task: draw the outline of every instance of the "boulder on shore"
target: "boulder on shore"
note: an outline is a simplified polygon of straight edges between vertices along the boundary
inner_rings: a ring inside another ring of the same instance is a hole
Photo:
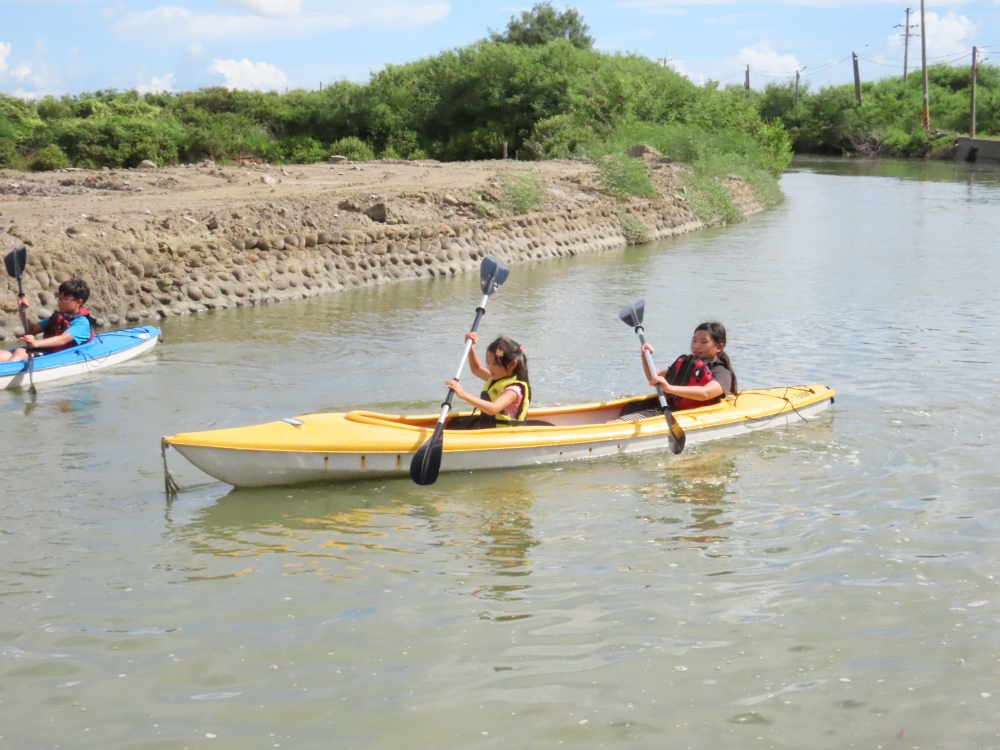
[[[661,157],[662,153],[645,143],[642,143],[631,146],[628,150],[628,156],[634,158],[643,158],[648,156],[653,157]]]
[[[150,160],[147,159],[140,162],[137,168],[144,170],[156,169],[157,165]]]

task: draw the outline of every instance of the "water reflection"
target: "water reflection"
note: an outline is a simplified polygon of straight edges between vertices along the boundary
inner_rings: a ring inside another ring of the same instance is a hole
[[[286,575],[305,573],[338,577],[355,577],[358,567],[371,564],[405,573],[428,563],[427,559],[418,565],[407,559],[413,555],[429,556],[435,549],[447,549],[451,562],[440,560],[429,564],[450,568],[457,559],[474,577],[500,577],[500,581],[480,584],[467,593],[483,599],[516,600],[528,585],[508,581],[531,574],[530,550],[539,543],[532,535],[531,507],[535,498],[528,481],[521,473],[497,474],[498,481],[486,492],[483,483],[463,476],[440,481],[437,494],[429,495],[403,480],[361,484],[352,487],[332,486],[266,489],[238,489],[195,512],[189,521],[175,525],[170,507],[166,516],[168,536],[189,546],[204,561],[204,557],[248,559],[268,555],[288,555],[295,561],[283,561]],[[185,569],[185,581],[244,575],[245,569],[220,573],[211,561]]]
[[[680,548],[706,550],[709,546],[725,542],[728,538],[722,532],[733,524],[726,517],[726,509],[736,501],[728,499],[735,491],[733,487],[738,477],[736,466],[738,452],[732,447],[720,444],[685,454],[682,459],[671,462],[661,481],[643,486],[639,491],[651,508],[639,517],[643,521],[681,527],[678,533],[657,539],[658,542],[677,542]]]

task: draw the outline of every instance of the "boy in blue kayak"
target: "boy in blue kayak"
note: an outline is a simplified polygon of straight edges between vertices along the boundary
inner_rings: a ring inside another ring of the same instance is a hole
[[[7,351],[0,350],[0,362],[27,360],[28,355],[27,348],[31,348],[37,356],[61,351],[88,342],[94,338],[96,323],[84,305],[90,295],[89,285],[81,279],[71,279],[60,284],[58,291],[58,309],[49,317],[29,325],[27,333],[20,337],[26,346]],[[23,297],[18,302],[24,308],[30,307],[28,300]],[[44,338],[36,339],[37,334],[43,334]]]

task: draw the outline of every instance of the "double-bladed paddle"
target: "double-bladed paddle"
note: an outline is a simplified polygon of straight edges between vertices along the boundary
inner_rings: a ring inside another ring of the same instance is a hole
[[[417,485],[431,485],[437,480],[441,464],[443,449],[443,433],[447,416],[455,394],[450,389],[441,407],[441,412],[432,435],[416,452],[410,464],[410,477]],[[485,311],[485,307],[489,298],[505,281],[509,274],[509,268],[502,262],[489,256],[483,259],[480,270],[481,286],[483,297],[477,309],[471,332],[476,332]],[[457,373],[453,379],[459,381],[467,360],[473,342],[467,339]]]
[[[24,298],[22,282],[22,276],[26,266],[27,258],[26,246],[22,245],[6,255],[4,261],[7,273],[12,277],[16,278],[18,286],[18,295],[19,301]],[[33,361],[34,355],[31,345],[26,345],[28,360],[29,384],[29,393],[35,396],[36,390],[33,381]],[[27,320],[24,306],[18,306],[24,334],[28,334]]]
[[[669,432],[669,440],[671,451],[675,454],[680,454],[684,449],[686,438],[684,431],[676,421],[667,407],[666,397],[661,387],[657,384],[656,389],[661,407],[663,407]],[[619,315],[620,319],[635,330],[640,340],[641,345],[645,345],[644,329],[642,323],[644,312],[644,299],[640,299],[622,309]],[[658,372],[655,367],[652,356],[648,350],[643,350],[645,359],[651,373],[655,376]]]

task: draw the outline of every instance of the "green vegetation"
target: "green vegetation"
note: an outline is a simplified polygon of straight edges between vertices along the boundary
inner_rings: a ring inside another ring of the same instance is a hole
[[[530,46],[546,44],[553,41],[564,40],[581,49],[592,49],[594,39],[588,35],[589,28],[584,22],[578,11],[570,8],[562,12],[556,11],[549,2],[536,4],[531,11],[523,11],[520,18],[512,17],[505,32],[501,34],[492,31],[489,38],[494,42]]]
[[[103,91],[30,102],[0,94],[0,167],[43,170],[65,167],[135,167],[146,158],[161,166],[210,159],[226,164],[250,160],[277,163],[320,162],[337,153],[357,162],[380,157],[412,159],[467,160],[498,158],[505,147],[520,160],[590,157],[598,164],[603,189],[620,200],[657,195],[645,163],[624,156],[629,146],[646,141],[669,158],[694,164],[690,187],[702,194],[705,219],[730,221],[735,215],[721,198],[729,193],[720,180],[735,174],[749,180],[774,201],[781,199],[776,180],[791,159],[790,141],[779,113],[766,122],[740,92],[696,86],[674,71],[634,54],[609,54],[593,50],[587,27],[576,10],[557,11],[546,2],[512,19],[503,33],[491,32],[491,38],[404,65],[389,65],[364,84],[342,81],[320,91],[262,92],[210,88],[192,92],[148,94]],[[504,184],[502,204],[516,212],[530,211],[543,197],[536,178],[512,172]],[[496,213],[484,203],[481,212]]]
[[[657,195],[650,179],[649,171],[645,163],[638,159],[631,158],[622,153],[611,153],[597,159],[596,164],[598,168],[600,183],[604,191],[610,195],[619,199],[626,199],[631,196],[651,198]]]
[[[815,93],[805,92],[796,105],[793,82],[769,84],[763,93],[755,95],[755,103],[766,121],[783,123],[788,129],[796,152],[873,155],[927,155],[938,149],[950,147],[956,135],[968,133],[970,124],[971,72],[967,66],[936,65],[928,70],[932,130],[928,132],[923,129],[922,79],[918,70],[905,84],[900,76],[862,84],[863,106],[857,106],[853,84],[827,87]],[[977,93],[977,135],[1000,136],[1000,67],[980,64]]]
[[[527,213],[536,207],[542,202],[543,196],[541,185],[535,176],[527,172],[503,173],[499,176],[501,182],[503,195],[501,201],[502,205],[519,214]]]
[[[650,233],[648,227],[639,219],[629,214],[625,211],[619,208],[615,212],[618,219],[627,244],[632,245],[642,244],[650,242]]]

